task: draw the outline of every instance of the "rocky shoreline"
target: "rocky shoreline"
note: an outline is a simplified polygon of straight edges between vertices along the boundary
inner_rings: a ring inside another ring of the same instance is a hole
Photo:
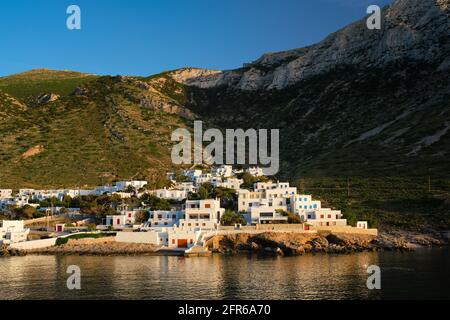
[[[207,246],[214,253],[234,254],[241,253],[271,254],[292,256],[310,253],[345,254],[367,251],[412,251],[420,247],[433,247],[449,245],[447,240],[436,235],[411,234],[403,232],[402,234],[382,233],[378,236],[365,235],[361,234],[325,233],[312,234],[281,232],[268,232],[259,234],[236,234],[220,236],[216,236],[208,241]]]
[[[285,256],[300,255],[311,253],[346,254],[368,251],[412,251],[421,247],[436,247],[449,245],[449,241],[436,233],[425,234],[402,231],[381,232],[378,236],[359,234],[351,234],[320,232],[316,234],[289,232],[266,232],[257,234],[245,233],[222,235],[216,235],[205,244],[212,253],[225,254],[248,254],[271,255],[281,255]],[[124,255],[180,255],[180,250],[164,250],[160,247],[148,244],[117,243],[113,237],[95,239],[73,239],[64,245],[32,250],[16,250],[4,246],[0,247],[0,256],[49,255],[86,255],[101,256]]]

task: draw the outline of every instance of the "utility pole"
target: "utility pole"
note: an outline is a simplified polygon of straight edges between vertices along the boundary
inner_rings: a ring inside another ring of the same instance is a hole
[[[428,179],[428,191],[431,195],[431,177],[429,174]]]

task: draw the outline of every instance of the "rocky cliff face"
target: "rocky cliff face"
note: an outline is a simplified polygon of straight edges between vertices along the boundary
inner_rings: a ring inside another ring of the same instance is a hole
[[[450,108],[450,21],[449,0],[394,0],[392,5],[382,10],[382,30],[368,30],[365,18],[332,34],[318,44],[309,47],[265,55],[240,69],[220,72],[191,69],[168,74],[174,81],[184,84],[187,96],[183,105],[215,126],[223,128],[280,128],[281,178],[293,179],[306,174],[328,175],[379,174],[435,174],[442,177],[448,170],[445,158],[449,156]]]
[[[282,52],[266,54],[254,62],[246,65],[242,69],[222,72],[213,71],[187,72],[181,78],[177,73],[173,78],[187,85],[203,88],[210,88],[224,85],[244,90],[277,89],[282,89],[317,75],[323,74],[339,66],[346,65],[357,65],[361,67],[383,67],[390,63],[404,59],[430,63],[437,63],[439,70],[446,70],[450,68],[450,59],[449,55],[450,47],[449,0],[395,0],[391,6],[384,9],[382,13],[382,30],[368,30],[365,19],[352,24],[332,34],[318,44],[309,47]]]

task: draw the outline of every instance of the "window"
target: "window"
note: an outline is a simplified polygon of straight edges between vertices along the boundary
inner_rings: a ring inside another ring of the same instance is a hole
[[[173,214],[172,217],[172,219],[176,219],[176,214]]]
[[[321,217],[319,218],[324,219],[324,215],[323,214],[319,216]]]
[[[331,219],[331,214],[329,214],[328,217],[328,219]]]
[[[311,219],[311,215],[308,215],[308,219]]]
[[[317,209],[317,204],[314,204],[313,208],[314,206],[314,209]]]
[[[211,208],[211,205],[209,204],[205,204],[205,208]]]
[[[202,226],[205,227],[207,225],[204,223],[202,223]]]
[[[304,198],[305,203],[307,200],[307,198]]]
[[[158,216],[158,219],[162,219],[162,215],[160,213]]]
[[[153,223],[156,225],[158,225],[158,222]]]
[[[175,239],[172,239],[172,244],[175,244]]]

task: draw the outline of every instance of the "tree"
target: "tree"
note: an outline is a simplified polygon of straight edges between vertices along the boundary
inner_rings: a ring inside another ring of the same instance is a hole
[[[21,216],[26,219],[30,219],[36,216],[37,215],[37,211],[36,208],[28,205],[25,205],[24,207],[20,209],[21,213]]]
[[[247,223],[242,214],[238,213],[235,212],[227,209],[224,214],[221,218],[221,224],[225,226],[232,226],[236,224],[239,224],[246,225]]]
[[[288,215],[288,223],[291,224],[300,224],[302,223],[301,219],[298,215],[294,214],[291,212],[289,212]]]
[[[140,201],[144,203],[146,205],[152,210],[170,210],[171,206],[169,201],[168,200],[159,198],[153,195],[147,194],[143,194],[140,199]]]
[[[198,191],[198,195],[200,199],[208,199],[209,197],[209,193],[207,189],[202,185],[199,189]]]
[[[144,210],[140,210],[140,211],[136,213],[135,218],[136,223],[143,223],[149,220],[150,216],[148,211]]]
[[[133,186],[129,185],[129,187],[128,185],[124,191],[128,193],[135,194],[136,194],[136,190]]]

